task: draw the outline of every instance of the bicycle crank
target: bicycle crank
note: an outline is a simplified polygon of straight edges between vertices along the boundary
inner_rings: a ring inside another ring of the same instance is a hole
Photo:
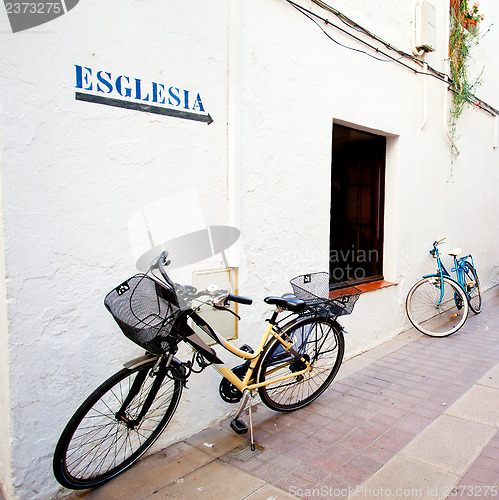
[[[223,378],[220,383],[219,390],[220,397],[226,402],[231,403],[236,403],[240,401],[243,395],[241,391],[227,379]],[[232,369],[233,373],[242,380],[246,373],[249,365],[249,361]]]

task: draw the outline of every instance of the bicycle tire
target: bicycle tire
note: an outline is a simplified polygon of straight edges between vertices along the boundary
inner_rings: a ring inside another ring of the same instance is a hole
[[[479,280],[475,269],[470,262],[466,261],[464,263],[464,270],[465,276],[464,276],[468,299],[470,309],[476,314],[480,313],[482,309],[482,301],[480,291]]]
[[[443,337],[453,334],[461,328],[466,320],[469,309],[467,297],[460,286],[447,277],[429,276],[418,281],[409,291],[406,301],[406,311],[409,319],[415,328],[425,335],[436,337]],[[443,288],[443,298],[441,300]]]
[[[64,487],[77,490],[98,486],[118,475],[136,462],[156,440],[170,421],[176,409],[182,393],[182,382],[169,377],[167,373],[150,408],[136,429],[129,429],[123,420],[119,420],[116,416],[134,380],[141,375],[145,377],[138,394],[132,400],[126,413],[128,420],[137,416],[154,381],[154,377],[147,375],[156,363],[154,359],[144,364],[130,369],[125,368],[116,373],[99,386],[81,405],[70,420],[62,433],[54,453],[53,470],[55,478]]]
[[[341,326],[335,321],[326,317],[309,317],[296,320],[285,327],[282,334],[284,339],[291,339],[293,348],[308,360],[313,367],[311,372],[258,388],[261,399],[266,406],[276,411],[285,412],[294,411],[307,405],[319,397],[333,381],[340,367],[344,353],[344,340]],[[277,377],[287,374],[291,371],[300,371],[305,367],[304,363],[294,358],[284,350],[282,345],[276,337],[268,343],[262,354],[262,359],[257,370],[256,379],[258,383],[264,382],[267,377]]]

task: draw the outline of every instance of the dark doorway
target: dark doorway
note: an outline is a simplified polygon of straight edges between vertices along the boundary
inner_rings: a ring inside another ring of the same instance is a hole
[[[330,233],[330,282],[333,287],[343,282],[358,283],[382,279],[384,199],[386,137],[360,131],[347,127],[334,124],[333,128]]]

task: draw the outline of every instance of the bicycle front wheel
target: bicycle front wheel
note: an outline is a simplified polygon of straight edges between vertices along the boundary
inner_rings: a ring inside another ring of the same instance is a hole
[[[293,348],[312,365],[312,370],[306,373],[281,380],[277,379],[292,373],[302,371],[307,367],[303,361],[294,357],[284,350],[283,346],[278,339],[271,340],[265,348],[257,373],[257,382],[261,383],[273,378],[278,380],[258,389],[261,398],[265,405],[276,411],[287,412],[301,408],[312,402],[322,394],[332,382],[340,367],[344,352],[344,342],[342,330],[338,323],[328,318],[318,318],[310,317],[297,320],[285,328],[282,334],[283,339],[291,343]]]
[[[467,297],[461,287],[446,277],[432,276],[422,279],[413,286],[409,292],[406,302],[406,309],[410,322],[421,332],[429,336],[442,337],[450,335],[460,329],[466,320],[469,310]]]
[[[164,368],[153,374],[152,369],[156,363],[155,359],[131,369],[122,369],[97,388],[78,409],[68,423],[59,440],[54,454],[53,469],[55,477],[62,486],[72,489],[84,489],[99,485],[114,477],[135,463],[156,440],[169,422],[177,407],[182,391],[182,383],[167,376]],[[138,418],[155,381],[158,376],[164,377],[153,401],[146,413],[139,420]]]
[[[482,301],[481,297],[478,277],[475,269],[472,264],[466,261],[464,264],[464,276],[469,305],[472,311],[477,314],[481,313],[482,305]]]

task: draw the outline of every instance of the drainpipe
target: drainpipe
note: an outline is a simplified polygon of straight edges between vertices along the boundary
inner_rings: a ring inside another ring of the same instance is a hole
[[[424,49],[416,49],[416,30],[421,21],[420,22],[421,14],[421,6],[418,0],[413,0],[413,6],[412,8],[413,16],[411,20],[411,37],[410,37],[412,53],[417,57],[421,57],[423,61],[424,61],[425,51]],[[423,75],[423,116],[421,125],[419,130],[423,130],[426,124],[427,120],[427,79],[425,75]],[[423,73],[427,73],[428,64],[425,62],[423,62]]]
[[[228,224],[240,230],[240,102],[241,80],[241,0],[228,0],[228,74],[227,133],[227,172]],[[228,251],[234,266],[239,266],[240,254],[239,243],[235,243]]]
[[[497,149],[498,145],[498,127],[499,119],[498,115],[495,115],[493,118],[493,148],[496,149]]]
[[[419,130],[423,130],[426,124],[427,120],[427,111],[428,91],[427,93],[428,80],[426,76],[428,65],[426,61],[423,64],[423,73],[425,73],[423,76],[423,117],[422,122]]]

